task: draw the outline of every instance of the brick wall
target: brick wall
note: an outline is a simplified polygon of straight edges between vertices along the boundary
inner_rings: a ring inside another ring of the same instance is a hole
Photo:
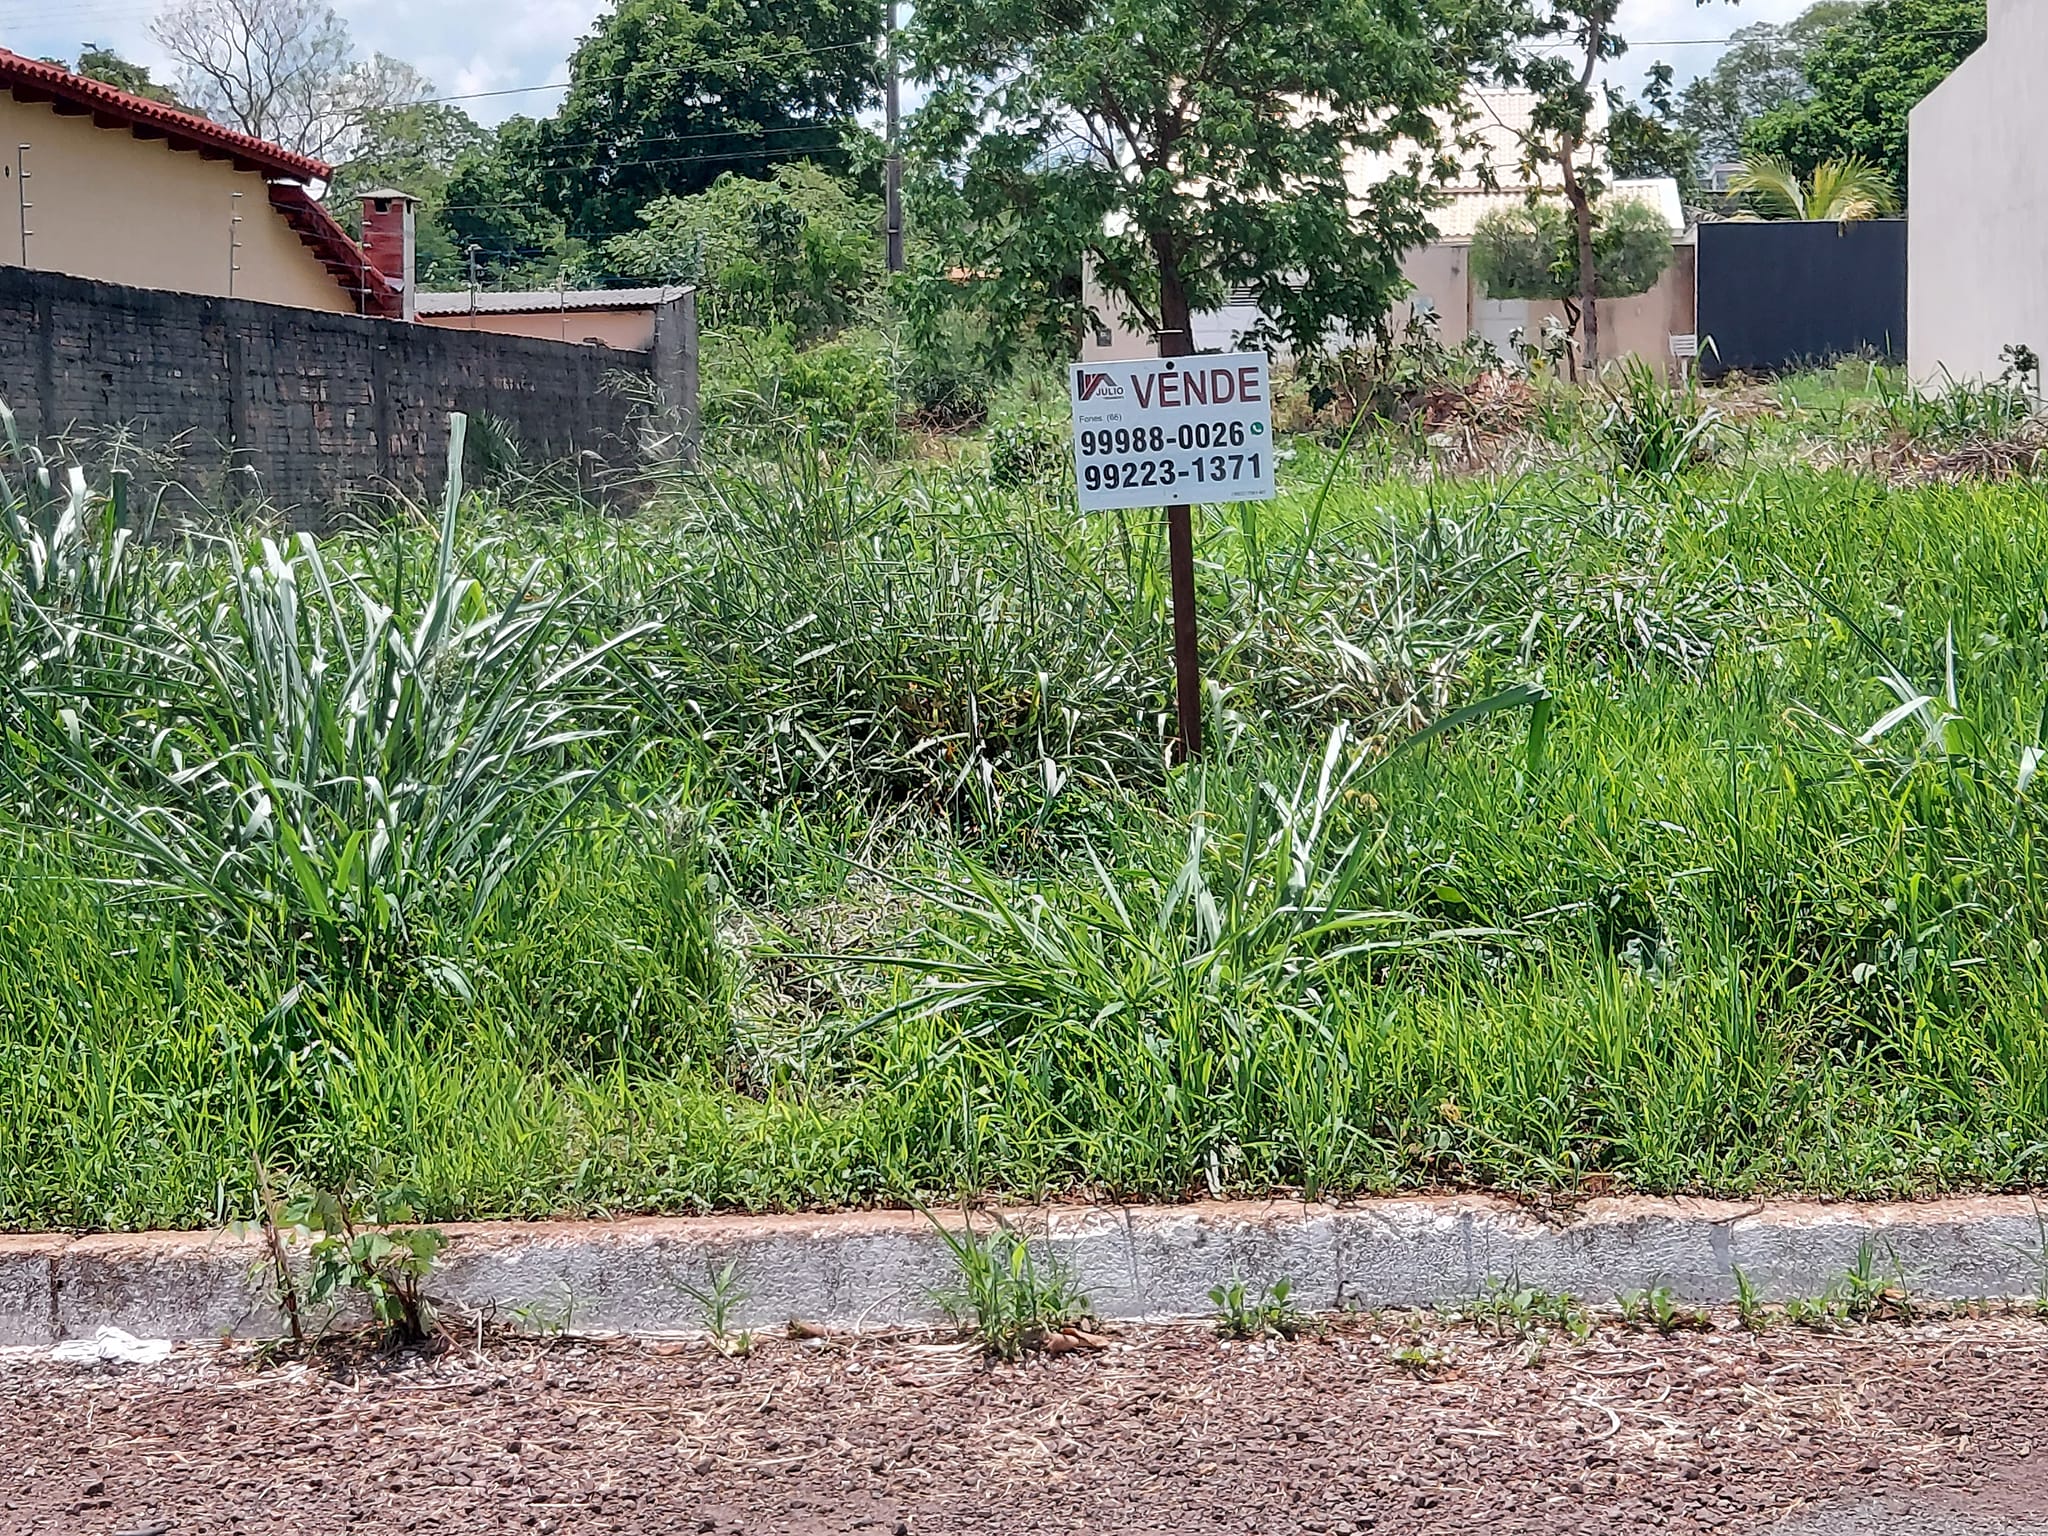
[[[211,503],[255,491],[305,525],[324,522],[351,503],[393,491],[434,494],[444,478],[448,413],[490,413],[508,422],[528,462],[577,461],[588,485],[597,459],[622,468],[631,462],[630,399],[607,378],[622,371],[653,378],[679,403],[695,395],[678,370],[694,366],[694,309],[688,302],[671,331],[689,330],[685,343],[643,353],[322,313],[273,305],[120,286],[15,267],[0,267],[0,394],[28,435],[55,436],[124,429],[148,447],[173,446],[177,475]]]

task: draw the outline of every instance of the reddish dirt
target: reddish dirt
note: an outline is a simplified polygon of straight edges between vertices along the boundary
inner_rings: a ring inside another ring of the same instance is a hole
[[[659,1532],[663,1533],[1282,1532],[1764,1531],[1787,1515],[1827,1522],[1844,1502],[1884,1510],[1883,1530],[2012,1531],[2048,1501],[2048,1327],[2029,1318],[1989,1318],[1818,1334],[1782,1327],[1757,1340],[1729,1329],[1664,1338],[1605,1327],[1587,1344],[1551,1347],[1531,1366],[1526,1343],[1453,1327],[1356,1323],[1289,1343],[1225,1345],[1200,1328],[1124,1330],[1105,1349],[989,1367],[967,1346],[926,1341],[768,1341],[746,1360],[727,1360],[701,1344],[493,1341],[427,1358],[329,1352],[309,1361],[267,1362],[246,1347],[183,1351],[156,1367],[79,1366],[22,1354],[0,1361],[0,1532],[158,1535],[260,1531]],[[1913,1510],[1950,1511],[1918,1525]]]

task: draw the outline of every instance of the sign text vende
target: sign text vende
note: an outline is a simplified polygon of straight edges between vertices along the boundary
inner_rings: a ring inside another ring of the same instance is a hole
[[[1083,511],[1205,502],[1269,499],[1274,495],[1268,369],[1265,354],[1251,353],[1077,364],[1070,373],[1078,492]]]

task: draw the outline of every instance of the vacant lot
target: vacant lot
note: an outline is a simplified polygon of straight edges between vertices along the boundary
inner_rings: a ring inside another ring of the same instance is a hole
[[[1683,402],[1550,396],[1511,452],[1470,426],[1297,442],[1281,502],[1200,513],[1201,599],[1215,751],[1205,766],[1173,769],[1163,538],[1149,514],[1077,517],[1055,463],[863,463],[794,448],[684,479],[632,521],[582,514],[535,485],[476,491],[382,533],[325,539],[128,537],[147,511],[92,462],[74,489],[19,445],[6,465],[0,582],[0,1226],[190,1226],[252,1215],[259,1163],[282,1191],[341,1187],[368,1209],[455,1216],[848,1204],[991,1191],[1149,1196],[1461,1186],[1870,1194],[2039,1185],[2048,1155],[2048,887],[2038,866],[2048,649],[2048,519],[2025,453],[1952,420],[1819,389],[1716,423]]]

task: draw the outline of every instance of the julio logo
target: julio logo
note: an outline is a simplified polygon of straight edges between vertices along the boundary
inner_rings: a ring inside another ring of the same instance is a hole
[[[1124,397],[1126,392],[1108,372],[1091,372],[1084,370],[1079,373],[1077,385],[1078,399],[1082,404],[1097,399],[1119,399]]]

